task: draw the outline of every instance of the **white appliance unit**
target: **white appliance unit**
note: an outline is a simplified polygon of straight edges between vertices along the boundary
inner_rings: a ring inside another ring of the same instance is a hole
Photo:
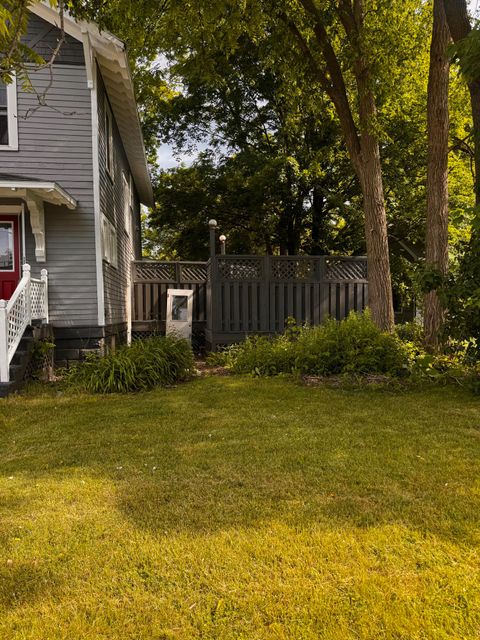
[[[177,337],[184,338],[191,341],[192,335],[193,299],[193,290],[171,289],[167,289],[167,308],[166,335],[176,335]]]

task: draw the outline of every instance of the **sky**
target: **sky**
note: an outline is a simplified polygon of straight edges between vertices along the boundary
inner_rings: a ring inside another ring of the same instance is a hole
[[[163,144],[158,148],[158,159],[160,167],[165,169],[175,167],[182,163],[189,165],[194,160],[196,153],[191,154],[185,153],[179,154],[175,154],[171,146]],[[480,17],[480,0],[468,0],[470,10],[473,15]],[[198,151],[204,150],[208,145],[198,145]]]

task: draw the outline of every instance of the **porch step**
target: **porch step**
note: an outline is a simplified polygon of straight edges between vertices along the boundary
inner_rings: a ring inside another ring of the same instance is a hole
[[[32,349],[34,344],[34,340],[31,328],[27,328],[20,342],[16,352],[12,360],[10,367],[10,381],[7,383],[0,383],[0,398],[5,397],[21,389],[24,383],[25,373],[30,362]]]

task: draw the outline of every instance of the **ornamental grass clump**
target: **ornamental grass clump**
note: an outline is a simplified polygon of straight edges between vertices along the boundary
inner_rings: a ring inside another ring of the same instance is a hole
[[[96,355],[90,356],[70,373],[68,381],[71,385],[86,391],[96,393],[123,393],[149,390],[157,386],[170,385],[189,378],[194,372],[194,360],[191,347],[188,341],[169,336],[167,337],[156,337],[135,342],[130,346],[123,346],[103,356]]]

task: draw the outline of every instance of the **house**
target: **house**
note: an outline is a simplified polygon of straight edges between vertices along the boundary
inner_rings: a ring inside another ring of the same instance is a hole
[[[35,318],[52,326],[58,362],[79,358],[84,351],[126,340],[130,326],[131,260],[140,258],[140,205],[152,205],[153,196],[125,45],[110,33],[100,32],[94,24],[77,21],[66,15],[64,41],[52,64],[43,68],[32,67],[31,80],[35,91],[26,91],[20,80],[0,87],[0,383],[10,376],[5,364],[7,356],[10,363],[26,328]],[[61,37],[58,13],[46,3],[34,3],[31,7],[25,43],[48,60]],[[7,347],[1,339],[2,327],[7,333]],[[22,265],[28,265],[22,275]]]

